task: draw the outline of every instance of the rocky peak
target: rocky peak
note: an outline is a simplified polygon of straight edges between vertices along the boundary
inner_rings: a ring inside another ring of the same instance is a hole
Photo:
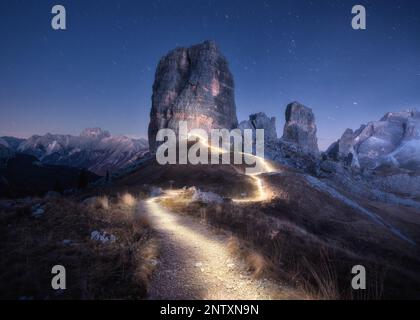
[[[414,109],[410,110],[409,110],[398,112],[389,112],[384,115],[380,120],[381,121],[398,121],[396,122],[406,121],[410,119],[411,118],[419,118],[420,116],[420,112]]]
[[[331,145],[326,152],[327,156],[334,160],[338,161],[342,161],[346,166],[359,167],[358,157],[354,148],[355,144],[354,138],[357,136],[357,131],[355,132],[351,129],[346,129],[345,131],[339,140]]]
[[[362,126],[354,132],[348,128],[340,140],[329,148],[328,155],[337,160],[343,160],[350,152],[353,157],[353,166],[359,166],[364,169],[390,168],[414,171],[420,170],[420,112],[413,110],[399,112],[389,112],[378,121],[374,121]]]
[[[285,112],[286,120],[283,135],[283,140],[294,144],[301,150],[306,153],[314,154],[318,154],[319,152],[316,133],[317,133],[317,128],[315,122],[315,117],[311,109],[297,102],[293,102],[288,105]]]
[[[103,130],[100,128],[85,128],[80,135],[81,137],[96,138],[101,139],[106,138],[111,136],[111,134],[107,131]]]
[[[25,139],[13,137],[7,136],[3,136],[5,137],[0,137],[0,146],[1,144],[13,150],[16,150],[21,143],[25,141]]]
[[[353,153],[354,151],[354,133],[352,129],[346,129],[341,138],[339,141],[339,152],[341,156],[348,156],[349,153]]]
[[[265,113],[260,112],[260,113],[250,115],[248,120],[244,121],[239,124],[239,129],[243,130],[246,129],[250,129],[254,130],[259,129],[264,129],[265,142],[272,142],[277,140],[276,122],[276,118],[274,117],[269,118]]]
[[[158,131],[163,128],[178,130],[179,121],[187,121],[189,129],[200,128],[208,131],[213,128],[221,128],[232,129],[237,127],[236,107],[234,97],[234,81],[226,60],[221,53],[214,41],[208,41],[188,48],[178,48],[170,52],[160,60],[156,73],[153,87],[152,106],[148,133],[150,150],[155,151],[157,146],[155,137]]]

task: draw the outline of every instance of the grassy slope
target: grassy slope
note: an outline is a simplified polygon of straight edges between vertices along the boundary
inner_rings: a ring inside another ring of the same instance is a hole
[[[127,201],[127,197],[110,201],[106,198],[101,198],[86,206],[69,199],[61,199],[50,201],[45,205],[45,214],[39,218],[32,217],[30,207],[24,206],[14,211],[2,212],[0,218],[0,299],[17,299],[21,298],[40,299],[104,299],[145,298],[148,282],[154,266],[153,262],[157,254],[157,246],[147,222],[134,216],[135,200]],[[62,265],[66,267],[67,279],[67,291],[57,292],[51,289],[51,268],[55,265]],[[89,239],[93,230],[105,231],[116,236],[118,241],[105,244]],[[62,243],[66,239],[71,239],[71,244]]]
[[[257,274],[268,272],[291,283],[304,293],[299,297],[330,298],[399,298],[404,297],[419,298],[420,281],[417,272],[420,268],[419,249],[409,245],[386,230],[372,222],[360,213],[328,195],[311,187],[301,176],[284,168],[285,175],[264,176],[264,184],[270,190],[273,197],[272,201],[262,204],[238,204],[209,205],[179,201],[165,204],[179,212],[194,215],[214,226],[231,232],[238,240],[240,245],[233,243],[232,250],[247,259]],[[2,292],[8,292],[6,297],[29,296],[55,298],[49,289],[51,266],[58,263],[71,265],[70,276],[77,281],[69,283],[73,287],[64,298],[123,298],[144,297],[149,276],[153,269],[150,263],[156,255],[156,245],[147,223],[138,221],[125,213],[130,212],[116,197],[109,209],[104,209],[102,205],[87,207],[78,204],[84,197],[100,194],[116,195],[120,192],[128,191],[136,194],[149,190],[145,184],[167,188],[172,184],[176,188],[194,186],[229,197],[238,197],[243,193],[252,194],[255,190],[251,179],[237,172],[241,170],[228,165],[210,166],[160,166],[150,161],[128,176],[117,179],[109,186],[89,190],[75,200],[59,200],[48,205],[44,220],[37,220],[31,217],[27,209],[1,213],[0,242],[6,244],[1,248]],[[360,204],[377,213],[420,243],[419,210],[388,206],[378,203],[369,202]],[[368,269],[368,290],[359,295],[350,290],[351,267],[357,264],[364,264]],[[89,240],[90,232],[99,229],[108,230],[122,240],[109,246],[99,245]],[[68,238],[75,240],[76,244],[71,246],[63,246],[62,240]]]
[[[222,205],[212,205],[188,202],[181,199],[166,200],[164,204],[177,212],[190,214],[205,220],[211,225],[230,231],[243,242],[244,246],[250,248],[251,252],[258,252],[265,257],[269,271],[284,280],[288,280],[312,297],[319,298],[420,298],[420,278],[417,272],[420,267],[420,256],[419,249],[399,239],[387,229],[372,222],[364,215],[327,194],[313,188],[299,175],[290,170],[283,175],[265,176],[265,186],[272,192],[273,200],[263,204],[242,204],[226,203]],[[376,203],[383,208],[376,212],[418,241],[420,233],[420,222],[418,210],[386,206]],[[368,290],[362,293],[357,293],[351,290],[352,266],[363,264],[368,270]],[[368,208],[372,209],[372,202]]]

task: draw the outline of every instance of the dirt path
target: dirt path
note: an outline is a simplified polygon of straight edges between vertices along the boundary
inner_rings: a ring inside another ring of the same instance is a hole
[[[245,300],[272,299],[271,292],[278,291],[280,287],[267,280],[254,280],[247,272],[244,265],[230,255],[226,247],[227,241],[227,236],[219,235],[209,230],[206,226],[202,225],[192,218],[173,214],[158,204],[156,199],[151,199],[140,205],[139,211],[148,216],[161,238],[162,248],[160,260],[152,281],[148,299],[224,299],[229,300],[234,299]]]

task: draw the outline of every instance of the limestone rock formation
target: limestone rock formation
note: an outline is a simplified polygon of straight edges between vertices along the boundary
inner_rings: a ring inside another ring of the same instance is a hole
[[[317,128],[315,122],[315,117],[311,109],[297,102],[293,102],[288,105],[286,109],[286,122],[284,127],[283,138],[284,141],[295,144],[302,152],[317,155],[319,152],[316,133],[317,133]]]
[[[232,129],[238,126],[234,96],[234,84],[233,77],[229,69],[227,61],[223,56],[214,42],[208,41],[188,48],[178,48],[170,52],[160,60],[156,73],[153,87],[152,106],[148,133],[150,150],[155,151],[157,147],[156,142],[156,133],[163,128],[169,128],[177,131],[180,121],[187,121],[189,129],[201,128],[208,131],[213,128],[221,128]]]
[[[265,142],[273,142],[277,141],[276,119],[273,117],[269,118],[265,113],[259,112],[261,113],[254,114],[249,116],[249,120],[244,121],[239,124],[239,129],[243,130],[246,129],[256,130],[257,129],[264,129],[264,138]]]
[[[354,148],[355,144],[354,139],[358,132],[354,133],[352,129],[346,129],[341,138],[330,146],[327,150],[326,153],[329,157],[336,161],[342,161],[344,165],[358,168],[360,167],[357,155]]]
[[[372,122],[365,126],[355,138],[355,147],[361,166],[366,168],[373,169],[381,165],[385,165],[413,170],[420,170],[420,112],[416,111],[407,111],[405,112],[388,113],[379,121]]]
[[[415,171],[420,171],[420,112],[416,111],[407,111],[403,112],[395,112],[386,114],[383,118],[378,121],[371,122],[362,126],[354,133],[348,129],[337,143],[331,146],[327,152],[329,156],[337,160],[341,160],[350,153],[353,155],[353,166],[358,165],[364,169],[374,170],[382,167]]]
[[[266,159],[274,160],[277,157],[281,157],[279,149],[279,140],[277,136],[276,123],[276,117],[269,117],[264,113],[260,112],[260,113],[250,115],[248,120],[240,122],[238,129],[239,128],[243,133],[245,129],[249,129],[253,131],[253,146],[254,144],[253,152],[255,153],[256,142],[256,138],[255,129],[264,129],[264,155]]]

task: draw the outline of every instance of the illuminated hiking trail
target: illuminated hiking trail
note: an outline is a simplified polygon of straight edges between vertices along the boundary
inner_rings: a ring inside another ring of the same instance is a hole
[[[217,234],[207,226],[188,216],[173,213],[159,204],[159,200],[179,198],[184,190],[170,190],[165,192],[163,196],[152,198],[140,204],[139,213],[148,215],[152,224],[159,234],[161,239],[161,253],[158,267],[153,277],[149,292],[149,299],[202,299],[251,300],[280,298],[287,299],[296,297],[294,291],[271,280],[255,280],[247,270],[247,266],[232,256],[227,247],[228,236],[223,234]],[[255,159],[259,164],[261,169],[259,172],[247,175],[254,181],[255,191],[253,196],[232,200],[237,203],[263,202],[270,199],[270,191],[266,189],[260,174],[280,172],[266,161],[256,156],[247,154]],[[200,142],[206,147],[220,154],[229,152],[210,145],[200,138]],[[238,167],[231,165],[238,173],[245,174]]]
[[[195,219],[190,217],[172,213],[158,203],[159,198],[153,198],[140,205],[139,212],[147,215],[160,238],[161,248],[158,266],[153,276],[149,291],[149,299],[172,299],[247,300],[272,299],[275,293],[286,292],[286,289],[279,286],[272,281],[264,279],[253,279],[243,262],[231,256],[227,248],[228,236],[212,231],[205,225],[201,224]],[[177,192],[175,191],[164,197],[175,197]]]
[[[257,192],[257,195],[252,197],[236,199],[232,199],[232,201],[239,203],[259,202],[269,200],[269,193],[265,190],[262,179],[258,175],[265,173],[271,173],[278,172],[270,163],[263,158],[250,154],[242,152],[237,152],[240,154],[255,159],[256,165],[259,163],[259,167],[263,168],[261,171],[251,174],[246,174],[253,179],[255,188]],[[199,138],[199,142],[206,147],[219,154],[225,154],[231,152],[222,148],[216,147],[208,144],[205,138],[198,135],[193,135],[198,138]],[[233,166],[236,171],[241,172],[234,166]]]
[[[138,214],[146,214],[155,229],[160,235],[162,248],[158,268],[154,274],[149,292],[149,299],[232,299],[247,300],[272,299],[273,293],[285,295],[286,289],[281,287],[273,281],[265,279],[259,280],[253,279],[244,263],[233,257],[229,252],[227,246],[229,236],[222,234],[217,234],[193,218],[173,213],[159,204],[159,200],[166,198],[177,198],[183,190],[171,190],[164,192],[163,196],[152,198],[139,205]],[[263,171],[249,175],[255,183],[256,196],[232,200],[236,202],[256,202],[268,200],[268,194],[264,188],[262,179],[258,175],[262,173],[276,172],[264,159],[249,154],[259,162]],[[219,153],[227,152],[222,149],[210,146],[200,138],[201,144]]]

